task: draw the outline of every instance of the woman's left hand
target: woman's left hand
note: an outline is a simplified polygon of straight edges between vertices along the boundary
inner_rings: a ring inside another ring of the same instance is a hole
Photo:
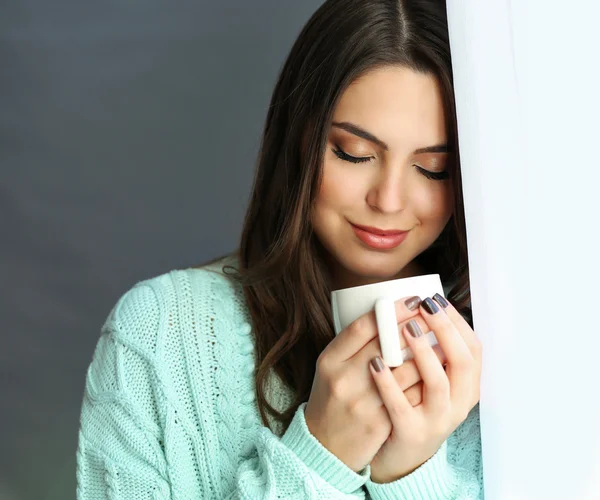
[[[388,367],[378,373],[370,366],[375,382],[392,423],[392,432],[371,462],[371,480],[377,483],[391,482],[411,473],[433,456],[448,437],[467,417],[470,411],[479,401],[482,351],[480,342],[472,329],[455,308],[441,297],[435,296],[437,302],[428,297],[421,303],[421,316],[416,318],[422,333],[433,331],[447,360],[445,369],[424,335],[414,338],[405,325],[403,332],[414,355],[414,359],[423,380],[422,402],[413,407],[402,390]]]

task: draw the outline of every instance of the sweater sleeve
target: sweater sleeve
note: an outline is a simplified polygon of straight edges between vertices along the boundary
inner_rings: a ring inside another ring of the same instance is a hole
[[[277,498],[296,499],[320,499],[365,498],[363,486],[369,477],[371,467],[367,466],[361,473],[356,473],[349,468],[319,442],[309,431],[305,420],[304,411],[306,403],[302,403],[296,412],[292,421],[283,436],[279,438],[266,427],[262,427],[251,457],[241,463],[237,474],[235,490],[226,498],[233,499],[273,499]]]
[[[92,361],[87,372],[81,412],[77,454],[77,500],[92,500],[103,498],[114,500],[171,500],[160,431],[139,398],[130,397],[126,383],[127,375],[121,360],[125,355],[140,368],[135,379],[140,382],[149,374],[143,370],[144,362],[130,350],[124,353],[125,347],[108,332],[103,332],[97,344]]]
[[[379,484],[368,480],[365,485],[370,497],[374,500],[389,500],[393,499],[410,500],[480,500],[484,499],[479,412],[479,403],[471,411],[466,419],[442,445],[435,455],[412,473],[396,481],[389,483]]]

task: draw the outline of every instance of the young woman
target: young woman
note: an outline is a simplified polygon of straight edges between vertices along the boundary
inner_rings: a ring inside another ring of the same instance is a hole
[[[445,4],[442,0],[327,0],[308,22],[292,49],[279,77],[268,113],[255,181],[238,252],[198,268],[178,270],[138,283],[119,300],[106,321],[86,378],[78,449],[78,498],[146,499],[279,498],[471,499],[483,497],[478,407],[482,349],[471,327],[469,286],[456,124]],[[396,303],[399,333],[413,350],[416,358],[392,370],[381,363],[374,313],[364,315],[335,337],[330,306],[331,290],[432,272],[441,274],[447,298],[406,297]],[[432,329],[440,345],[432,350],[421,334]]]

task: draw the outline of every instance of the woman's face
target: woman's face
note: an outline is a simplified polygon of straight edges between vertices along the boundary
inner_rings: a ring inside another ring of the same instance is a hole
[[[447,176],[447,139],[442,95],[435,77],[398,66],[391,66],[374,70],[357,79],[343,94],[335,110],[323,163],[323,181],[313,208],[312,222],[315,233],[328,253],[336,289],[422,273],[412,261],[435,241],[451,217],[453,202],[452,188]],[[355,229],[355,225],[386,230],[406,231],[405,235],[385,239]]]

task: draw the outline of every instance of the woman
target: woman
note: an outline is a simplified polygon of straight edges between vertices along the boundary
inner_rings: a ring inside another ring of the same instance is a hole
[[[478,408],[481,349],[470,325],[468,274],[456,127],[445,4],[435,0],[327,0],[308,22],[292,49],[279,78],[268,113],[253,191],[238,252],[199,268],[174,271],[137,284],[120,299],[106,321],[87,376],[78,447],[78,499],[303,498],[482,498],[482,482]],[[406,298],[396,303],[399,331],[415,354],[415,359],[392,370],[382,364],[373,312],[362,317],[335,337],[330,309],[330,290],[432,272],[441,274],[449,298]],[[419,334],[433,329],[441,346],[436,352]]]

